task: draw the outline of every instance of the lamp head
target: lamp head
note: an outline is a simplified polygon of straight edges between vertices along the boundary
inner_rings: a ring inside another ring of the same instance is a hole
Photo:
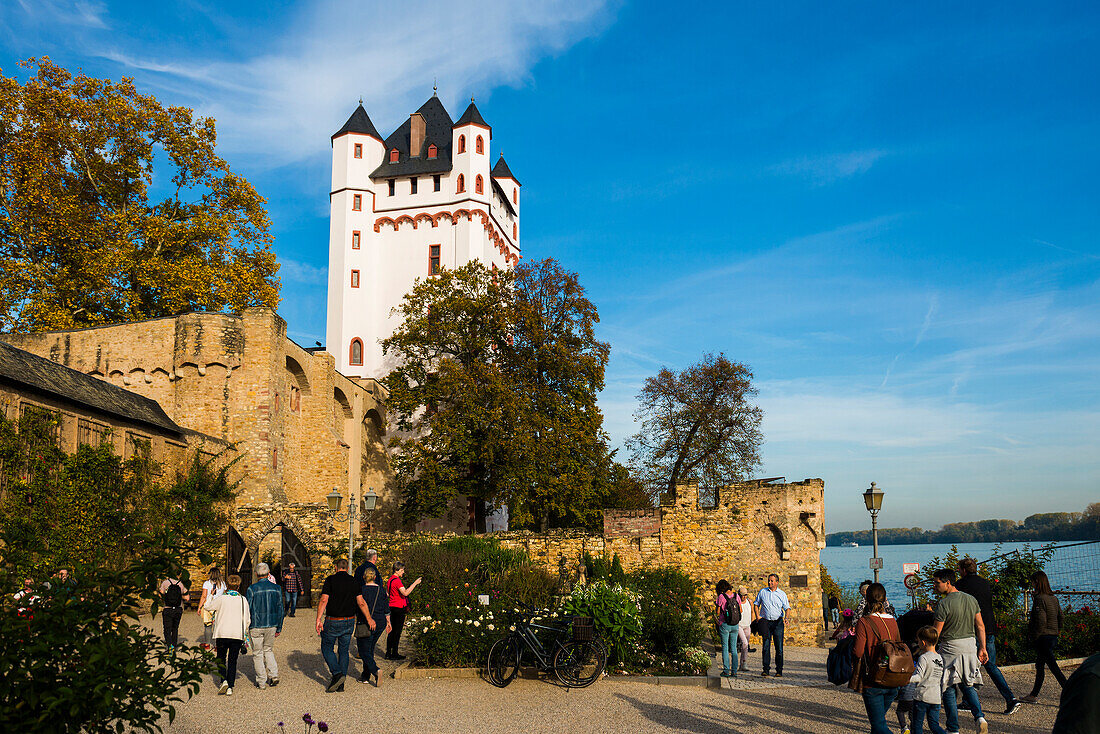
[[[342,500],[342,496],[336,488],[333,489],[326,497],[329,512],[334,513],[338,512],[340,508]]]
[[[370,512],[376,508],[378,496],[374,491],[373,488],[369,488],[364,494],[362,499],[363,511]]]
[[[863,494],[866,507],[869,512],[876,513],[881,509],[884,493],[881,489],[877,488],[876,483],[872,482],[870,487]]]

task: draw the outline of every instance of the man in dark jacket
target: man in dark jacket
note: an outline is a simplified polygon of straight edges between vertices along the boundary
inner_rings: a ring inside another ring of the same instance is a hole
[[[988,660],[983,667],[1006,702],[1005,714],[1013,714],[1021,707],[1021,703],[1017,700],[996,663],[995,636],[997,625],[992,599],[992,591],[989,581],[977,574],[977,562],[972,558],[967,557],[960,560],[957,565],[961,577],[956,584],[957,589],[973,596],[978,602],[986,634],[986,649]]]
[[[384,579],[380,574],[377,567],[378,555],[377,551],[369,548],[366,552],[366,560],[355,569],[354,578],[357,588],[364,584],[364,573],[368,568],[373,570],[375,574],[375,580],[380,586],[384,586]]]

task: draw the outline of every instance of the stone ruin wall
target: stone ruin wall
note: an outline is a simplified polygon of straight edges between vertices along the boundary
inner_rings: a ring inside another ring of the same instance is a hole
[[[513,531],[489,534],[507,547],[522,549],[553,573],[559,572],[562,557],[570,569],[576,569],[586,552],[594,557],[618,555],[626,571],[647,565],[669,565],[679,567],[701,584],[699,594],[709,603],[717,580],[725,578],[733,584],[744,583],[752,594],[766,585],[769,572],[779,574],[781,588],[787,593],[792,608],[786,628],[786,639],[794,644],[816,645],[822,640],[823,622],[819,552],[824,546],[823,514],[824,482],[820,478],[785,484],[742,483],[719,488],[716,508],[699,505],[697,484],[678,486],[675,504],[638,511],[606,510],[603,534],[567,530],[544,533]]]

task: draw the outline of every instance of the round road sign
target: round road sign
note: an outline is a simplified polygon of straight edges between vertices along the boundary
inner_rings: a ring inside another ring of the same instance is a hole
[[[907,589],[911,590],[916,589],[920,582],[916,574],[911,573],[904,576],[904,584]]]

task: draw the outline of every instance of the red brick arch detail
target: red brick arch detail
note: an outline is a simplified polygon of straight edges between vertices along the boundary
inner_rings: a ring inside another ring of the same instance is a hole
[[[388,217],[382,217],[377,219],[374,225],[374,230],[376,233],[380,231],[380,226],[384,224],[388,224],[394,226],[395,230],[397,229],[397,225],[395,221]]]
[[[435,226],[437,226],[440,219],[446,217],[450,222],[454,223],[454,216],[450,212],[442,211],[434,215],[433,220]]]
[[[395,228],[396,230],[402,222],[407,222],[412,224],[413,228],[417,230],[417,224],[415,220],[410,216],[406,215],[401,215],[396,219]]]
[[[466,209],[459,209],[454,212],[454,219],[456,220],[460,217],[465,216],[468,222],[471,218],[471,211]]]
[[[425,213],[419,213],[413,218],[414,224],[419,221],[424,220],[431,223],[431,227],[436,227],[437,223],[431,214]]]

